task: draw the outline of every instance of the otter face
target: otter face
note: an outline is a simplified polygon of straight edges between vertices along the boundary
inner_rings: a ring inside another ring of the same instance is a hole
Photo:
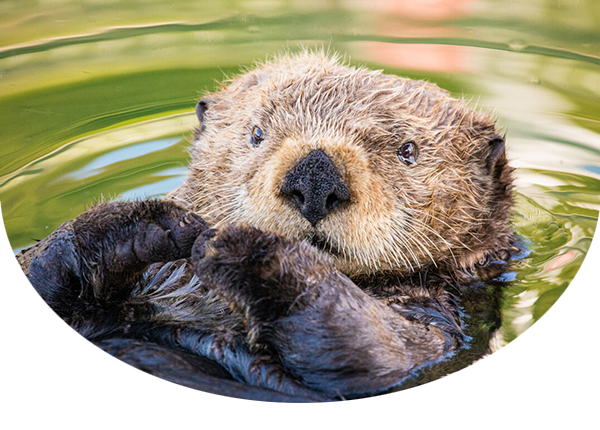
[[[201,122],[193,148],[188,182],[174,193],[208,222],[218,227],[228,223],[244,224],[299,240],[305,240],[331,254],[338,268],[349,276],[385,271],[406,274],[431,266],[470,267],[490,251],[507,246],[510,237],[511,173],[504,155],[504,140],[496,134],[494,122],[486,115],[474,112],[462,101],[451,98],[448,93],[433,85],[359,68],[351,68],[318,54],[306,53],[296,57],[285,57],[235,78],[221,91],[200,102],[196,110]]]

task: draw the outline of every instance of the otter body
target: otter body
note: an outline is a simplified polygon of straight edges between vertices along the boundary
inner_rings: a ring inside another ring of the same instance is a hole
[[[487,353],[487,345],[499,322],[499,286],[492,280],[504,270],[516,247],[509,223],[512,181],[503,142],[489,116],[472,111],[466,104],[433,85],[348,66],[319,54],[306,53],[269,62],[230,81],[222,90],[198,102],[196,111],[200,122],[192,148],[188,181],[161,201],[112,202],[97,205],[17,257],[36,290],[67,323],[108,352],[141,369],[170,380],[207,391],[247,398],[287,401],[314,401],[359,397],[417,384],[466,365],[453,363],[450,357],[465,356],[469,362]]]

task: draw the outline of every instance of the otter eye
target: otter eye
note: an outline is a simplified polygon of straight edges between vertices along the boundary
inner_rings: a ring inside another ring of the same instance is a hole
[[[253,146],[259,146],[262,142],[264,139],[264,135],[261,129],[257,127],[254,127],[252,134],[251,142]]]
[[[407,165],[411,165],[415,164],[418,156],[418,147],[414,141],[409,141],[402,144],[397,153],[398,157],[401,161]]]

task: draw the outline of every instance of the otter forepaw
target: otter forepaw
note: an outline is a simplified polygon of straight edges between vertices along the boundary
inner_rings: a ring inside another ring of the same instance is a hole
[[[245,316],[252,334],[279,318],[288,314],[292,308],[301,307],[307,300],[311,300],[311,286],[303,273],[312,269],[306,265],[307,261],[314,268],[321,257],[320,252],[306,244],[292,241],[274,234],[247,227],[236,227],[230,226],[218,232],[206,232],[197,239],[192,252],[192,257],[197,275],[201,281],[227,299],[233,309]],[[311,276],[313,280],[319,277],[313,272]]]
[[[192,212],[186,211],[180,209],[169,216],[161,218],[157,220],[164,234],[166,241],[163,241],[164,246],[160,250],[156,249],[156,255],[165,258],[158,261],[167,261],[189,257],[196,239],[202,233],[208,229],[208,226],[202,218]],[[148,224],[148,228],[155,231],[157,235],[162,235],[152,224]],[[146,241],[152,243],[151,231],[150,236],[146,238]],[[161,251],[166,251],[166,255],[160,255]]]
[[[189,257],[195,240],[207,227],[203,220],[193,213],[183,213],[176,217],[160,217],[138,220],[132,229],[131,234],[124,234],[114,240],[114,255],[110,269],[114,271],[126,271],[139,264],[145,265],[158,262],[166,262]]]
[[[208,226],[199,216],[167,201],[150,200],[148,201],[103,203],[92,208],[73,221],[72,226],[84,261],[90,262],[90,269],[102,276],[102,272],[117,273],[126,273],[135,272],[152,263],[169,261],[189,257],[195,240]]]

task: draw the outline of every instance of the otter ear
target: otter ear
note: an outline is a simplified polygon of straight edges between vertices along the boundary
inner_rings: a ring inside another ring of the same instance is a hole
[[[488,141],[489,148],[489,152],[486,161],[486,168],[490,174],[495,171],[497,166],[501,166],[506,163],[505,144],[505,140],[502,136],[494,135]]]
[[[197,116],[200,123],[201,126],[203,122],[204,114],[208,107],[209,100],[207,99],[201,99],[197,104],[195,108],[195,111]]]

